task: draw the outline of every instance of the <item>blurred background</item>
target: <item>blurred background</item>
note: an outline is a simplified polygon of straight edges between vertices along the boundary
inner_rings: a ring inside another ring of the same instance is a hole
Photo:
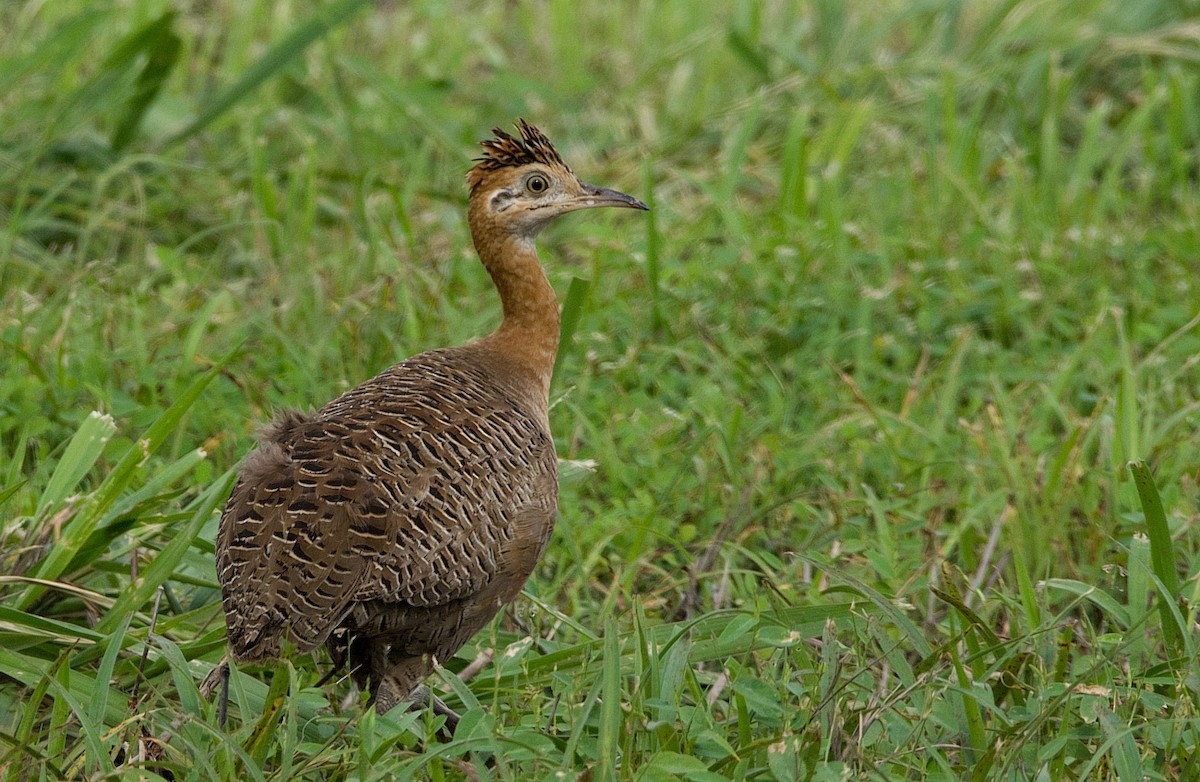
[[[547,703],[528,707],[519,666],[609,626],[625,640],[639,628],[740,611],[755,618],[718,662],[698,661],[673,695],[625,692],[626,712],[580,712],[578,742],[557,743],[529,768],[659,769],[666,779],[699,756],[706,774],[793,777],[868,767],[957,778],[986,761],[1022,779],[1042,768],[1052,778],[1186,778],[1196,757],[1195,687],[1162,694],[1177,717],[1159,725],[1166,706],[1110,697],[1103,725],[1087,705],[1057,700],[1045,685],[1132,686],[1194,658],[1194,609],[1159,615],[1154,592],[1195,598],[1200,467],[1200,162],[1200,4],[1186,0],[1099,1],[739,2],[362,2],[87,0],[0,5],[0,569],[1,635],[12,642],[0,681],[0,727],[40,755],[91,769],[99,750],[51,736],[69,701],[21,706],[59,664],[92,671],[105,656],[71,657],[119,631],[111,706],[124,707],[155,587],[168,582],[174,641],[194,667],[159,668],[152,688],[169,724],[183,679],[199,681],[222,652],[210,543],[232,469],[275,410],[314,407],[405,356],[484,335],[498,323],[499,303],[469,243],[464,175],[491,129],[524,117],[543,128],[582,179],[635,194],[654,208],[644,221],[606,213],[562,221],[541,238],[542,258],[568,314],[550,412],[564,475],[559,529],[522,605],[476,646],[536,639],[514,653],[504,695],[490,693],[491,737],[544,721],[555,692],[569,716],[603,672],[579,661],[573,685],[533,678]],[[1125,464],[1146,459],[1163,503],[1150,517]],[[761,612],[817,606],[803,621],[761,620]],[[118,714],[90,713],[103,744]],[[679,711],[694,699],[704,728]],[[811,644],[769,628],[825,637]],[[945,651],[969,644],[969,664]]]

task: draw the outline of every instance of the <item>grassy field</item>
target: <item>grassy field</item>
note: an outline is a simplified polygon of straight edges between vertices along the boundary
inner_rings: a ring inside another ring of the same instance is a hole
[[[701,7],[690,0],[519,3],[82,0],[0,5],[0,780],[123,779],[1036,780],[1192,780],[1200,778],[1200,523],[1200,28],[1195,0],[738,2]],[[523,116],[543,127],[583,179],[638,195],[654,207],[647,217],[593,213],[564,220],[541,239],[542,258],[567,310],[551,418],[563,472],[560,526],[525,593],[433,681],[464,718],[451,741],[426,712],[375,716],[344,681],[316,688],[330,664],[322,655],[235,673],[227,728],[198,689],[225,649],[211,543],[238,461],[274,410],[314,407],[404,356],[486,334],[498,321],[499,305],[466,234],[464,173],[489,130]],[[454,674],[489,649],[494,659],[465,682]]]

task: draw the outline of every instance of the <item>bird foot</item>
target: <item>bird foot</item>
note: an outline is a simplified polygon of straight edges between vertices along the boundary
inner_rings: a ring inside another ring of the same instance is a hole
[[[412,705],[431,709],[435,715],[443,716],[446,720],[444,725],[439,731],[439,737],[445,739],[451,738],[461,718],[459,714],[445,704],[442,700],[432,693],[428,686],[422,685],[411,693],[408,699]]]

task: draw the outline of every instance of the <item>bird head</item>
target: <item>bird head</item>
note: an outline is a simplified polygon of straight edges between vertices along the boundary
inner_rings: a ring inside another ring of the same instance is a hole
[[[581,182],[563,160],[548,138],[536,127],[521,119],[517,124],[519,139],[498,128],[493,129],[494,138],[481,142],[485,154],[468,173],[471,223],[532,240],[553,218],[577,210],[602,207],[616,207],[649,210],[643,202],[625,193]]]

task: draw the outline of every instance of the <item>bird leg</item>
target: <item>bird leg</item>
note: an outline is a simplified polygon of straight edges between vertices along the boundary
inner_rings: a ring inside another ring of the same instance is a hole
[[[207,701],[219,685],[221,689],[218,704],[218,721],[221,728],[225,726],[227,715],[230,672],[228,657],[223,657],[220,663],[212,669],[200,686],[199,691],[202,698]]]
[[[432,709],[435,715],[443,716],[446,720],[443,730],[451,737],[456,728],[462,716],[449,707],[425,685],[420,685],[410,694],[407,700],[414,706]]]
[[[219,727],[224,728],[227,720],[229,690],[230,670],[229,665],[227,660],[223,660],[219,666],[221,682],[221,692],[218,709],[218,721]]]
[[[421,682],[433,671],[434,663],[429,655],[388,657],[384,671],[379,675],[382,661],[377,657],[372,660],[371,683],[371,693],[377,712],[382,713],[405,703],[412,707],[431,708],[435,715],[446,717],[445,725],[439,731],[439,737],[445,740],[451,738],[461,716],[448,706]]]

